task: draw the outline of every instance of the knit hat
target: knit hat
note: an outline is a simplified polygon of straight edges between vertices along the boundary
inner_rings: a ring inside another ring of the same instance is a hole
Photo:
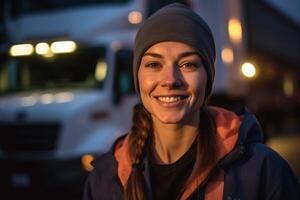
[[[138,32],[135,39],[133,69],[134,82],[136,91],[139,93],[138,76],[138,71],[143,54],[152,46],[157,43],[165,41],[175,41],[184,43],[190,45],[198,52],[202,59],[207,75],[207,81],[205,97],[207,98],[211,92],[215,74],[215,60],[216,54],[214,41],[212,33],[209,27],[201,17],[183,4],[177,3],[172,3],[158,10],[143,23]]]

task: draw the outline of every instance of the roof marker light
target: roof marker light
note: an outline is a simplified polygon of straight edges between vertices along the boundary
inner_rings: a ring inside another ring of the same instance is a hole
[[[77,47],[76,43],[73,41],[56,41],[58,42],[53,42],[50,47],[52,52],[55,53],[59,54],[60,53],[70,53],[75,51]]]
[[[9,52],[11,56],[24,56],[31,55],[33,53],[34,49],[32,44],[19,44],[11,46]]]
[[[48,44],[44,42],[40,42],[42,43],[38,43],[35,47],[35,52],[40,55],[47,55],[45,54],[49,53],[50,49],[49,44]]]

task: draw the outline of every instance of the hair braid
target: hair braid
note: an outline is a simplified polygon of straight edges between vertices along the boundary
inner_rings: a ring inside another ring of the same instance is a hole
[[[141,165],[145,152],[147,148],[147,142],[150,137],[149,137],[152,132],[152,120],[150,115],[141,103],[138,103],[134,108],[133,125],[129,134],[129,153],[131,158],[134,165]],[[126,185],[124,197],[125,200],[142,200],[146,199],[145,182],[142,172],[141,167],[133,167],[130,175]]]

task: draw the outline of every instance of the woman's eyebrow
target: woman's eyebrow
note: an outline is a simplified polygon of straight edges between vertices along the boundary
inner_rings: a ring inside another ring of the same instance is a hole
[[[149,56],[157,58],[162,58],[164,57],[160,54],[156,53],[147,52],[142,56]]]
[[[194,55],[198,55],[199,57],[199,53],[195,51],[186,51],[188,52],[184,52],[180,54],[179,54],[178,58],[180,59],[186,57]],[[157,58],[163,58],[164,56],[158,53],[147,52],[142,56],[149,56]]]
[[[200,56],[198,52],[194,51],[186,51],[188,52],[184,52],[180,54],[179,54],[178,58],[180,59],[186,57],[192,56],[195,55]]]

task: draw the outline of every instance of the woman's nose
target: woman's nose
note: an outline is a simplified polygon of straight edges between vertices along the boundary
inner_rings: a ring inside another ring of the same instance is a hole
[[[161,77],[161,85],[162,87],[175,88],[181,87],[183,83],[182,79],[182,75],[179,68],[176,66],[171,66],[169,67],[165,67],[162,72]]]

